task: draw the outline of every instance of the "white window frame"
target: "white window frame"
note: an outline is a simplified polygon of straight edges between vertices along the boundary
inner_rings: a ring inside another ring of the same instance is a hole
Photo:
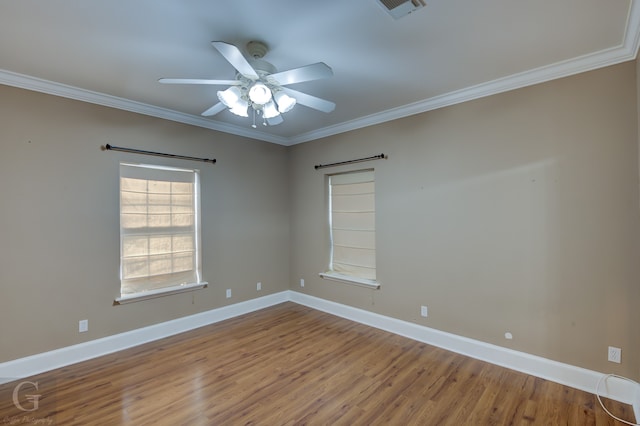
[[[151,289],[129,293],[123,293],[123,288],[125,280],[123,275],[124,253],[123,245],[124,235],[122,223],[120,229],[120,296],[115,299],[114,304],[122,304],[144,300],[163,296],[206,288],[209,283],[202,281],[201,258],[201,233],[200,188],[199,170],[195,169],[186,169],[164,166],[135,163],[120,163],[120,183],[122,179],[122,170],[136,170],[133,168],[137,168],[143,173],[158,173],[167,176],[174,172],[181,175],[193,173],[193,210],[194,214],[193,235],[194,252],[193,257],[194,271],[191,273],[193,277],[193,282],[183,282]],[[119,184],[119,198],[122,200],[122,188]],[[121,200],[119,211],[122,216],[122,202]],[[167,180],[173,182],[178,180]],[[165,281],[165,283],[170,283],[170,281]]]
[[[376,279],[372,279],[335,272],[333,262],[334,258],[333,217],[332,192],[332,177],[339,175],[353,174],[367,172],[374,173],[374,169],[365,169],[363,170],[357,170],[329,175],[326,175],[326,181],[328,205],[328,221],[329,243],[329,260],[328,271],[318,274],[324,279],[350,284],[373,289],[378,289],[382,286]],[[374,240],[375,238],[375,228],[374,231]]]

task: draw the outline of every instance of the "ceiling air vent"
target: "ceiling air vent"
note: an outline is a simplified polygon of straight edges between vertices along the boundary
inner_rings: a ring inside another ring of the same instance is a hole
[[[421,8],[425,6],[425,2],[422,0],[377,0],[384,8],[393,18],[398,19],[411,13],[416,10]]]

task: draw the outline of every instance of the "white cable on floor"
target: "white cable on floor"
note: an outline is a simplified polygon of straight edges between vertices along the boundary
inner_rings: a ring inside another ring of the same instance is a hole
[[[640,385],[640,384],[628,378],[613,374],[606,374],[601,377],[598,382],[596,388],[595,393],[599,403],[605,412],[614,419],[625,424],[632,426],[640,426],[640,424],[627,421],[619,418],[612,414],[604,405],[602,401],[599,393],[599,389],[602,382],[611,377],[614,377],[628,381],[636,385]]]

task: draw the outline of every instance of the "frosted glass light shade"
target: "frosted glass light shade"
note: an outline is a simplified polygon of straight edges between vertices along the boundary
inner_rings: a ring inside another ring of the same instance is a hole
[[[280,114],[273,100],[271,100],[263,106],[263,117],[269,119],[267,118],[272,118],[277,116]]]
[[[248,102],[240,98],[232,108],[230,108],[230,112],[236,115],[243,117],[248,117]]]
[[[261,83],[255,83],[249,90],[249,97],[252,102],[259,105],[264,105],[271,100],[272,96],[271,90],[265,85]]]
[[[240,89],[236,86],[232,86],[227,89],[223,91],[218,91],[217,94],[219,100],[226,106],[232,109],[241,98],[241,93]]]
[[[296,99],[289,96],[283,92],[277,92],[274,97],[276,102],[278,106],[279,113],[285,113],[289,111],[294,107],[296,103]]]

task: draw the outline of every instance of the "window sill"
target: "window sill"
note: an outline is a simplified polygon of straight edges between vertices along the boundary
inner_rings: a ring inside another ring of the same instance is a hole
[[[379,289],[381,285],[379,282],[370,279],[358,278],[340,274],[332,272],[327,272],[318,274],[324,279],[341,282],[368,288],[373,289]]]
[[[114,305],[119,305],[131,303],[149,299],[171,295],[205,288],[209,285],[206,281],[199,283],[195,283],[170,287],[127,295],[122,296],[114,300]]]

